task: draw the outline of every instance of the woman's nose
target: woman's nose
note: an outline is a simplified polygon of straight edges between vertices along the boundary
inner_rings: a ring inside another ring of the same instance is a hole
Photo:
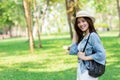
[[[79,22],[79,26],[82,26],[83,25],[82,21],[80,24]]]

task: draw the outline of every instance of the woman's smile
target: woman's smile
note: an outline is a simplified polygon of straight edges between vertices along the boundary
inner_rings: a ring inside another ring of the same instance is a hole
[[[83,18],[79,18],[77,19],[78,25],[78,27],[84,32],[86,32],[88,29],[88,25],[87,21]]]

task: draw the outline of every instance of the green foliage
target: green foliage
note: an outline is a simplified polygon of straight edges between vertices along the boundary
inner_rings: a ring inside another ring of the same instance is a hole
[[[11,2],[7,1],[5,2],[1,2],[1,9],[2,11],[0,17],[1,17],[0,20],[1,22],[6,23],[8,22],[9,24],[8,20],[9,22],[11,20],[11,16],[9,16],[13,13],[12,12],[13,7],[14,9],[13,2],[9,3]],[[12,7],[11,8],[11,9],[8,8]]]
[[[56,3],[62,3],[66,1],[62,0],[50,0],[53,4]]]
[[[24,11],[22,4],[18,4],[13,0],[12,1],[4,0],[5,1],[1,1],[0,4],[0,12],[1,10],[0,17],[0,23],[1,21],[0,25],[1,27],[6,26],[10,26],[16,23],[16,22],[20,24],[18,25],[25,25]]]
[[[24,14],[24,10],[22,2],[22,0],[0,0],[0,27],[15,25],[16,26],[26,26],[25,16]],[[43,28],[46,28],[46,31],[50,32],[50,31],[53,32],[53,30],[51,31],[51,29],[55,28],[59,28],[54,30],[58,32],[64,31],[63,30],[63,28],[65,28],[65,31],[69,30],[66,28],[65,27],[68,27],[67,22],[67,18],[66,20],[67,16],[66,13],[65,0],[48,0],[49,2],[48,10],[47,10],[45,19],[47,23],[44,24],[47,25]],[[118,21],[116,17],[117,13],[116,13],[117,11],[116,6],[116,2],[111,0],[79,0],[78,4],[80,8],[80,9],[84,9],[89,8],[91,11],[93,8],[93,11],[98,12],[94,15],[98,16],[97,14],[99,13],[107,15],[106,16],[102,18],[106,18],[102,21],[104,21],[108,22],[107,16],[114,17],[112,20],[111,25],[117,24],[119,22],[114,23],[114,21]],[[37,7],[39,11],[39,20],[41,21],[43,14],[42,14],[43,12],[43,8],[44,10],[45,6],[47,0],[36,0],[37,4]],[[32,13],[34,13],[34,9],[32,7]],[[33,17],[33,14],[32,15]]]
[[[106,8],[104,8],[106,5],[108,1],[109,0],[95,0],[94,4],[96,8],[97,12],[105,11],[104,12],[106,11]]]
[[[96,23],[95,25],[96,29],[98,27],[104,28],[108,28],[110,26],[106,23],[99,23],[101,24]]]
[[[42,80],[75,80],[76,78],[77,59],[77,57],[75,56],[71,56],[65,53],[67,52],[63,49],[64,44],[65,45],[67,45],[71,44],[71,41],[67,34],[58,34],[56,35],[46,35],[42,36],[42,38],[43,48],[38,49],[37,47],[35,50],[35,54],[29,54],[29,49],[27,40],[22,38],[16,38],[1,40],[0,43],[0,80]],[[107,57],[107,65],[105,74],[101,77],[100,78],[99,80],[119,80],[120,78],[120,69],[119,71],[120,64],[119,59],[120,53],[119,55],[120,50],[119,45],[120,47],[120,38],[115,37],[115,34],[116,36],[118,32],[109,32],[103,33],[102,31],[101,35],[100,33],[101,39],[105,48]],[[38,44],[38,41],[35,41],[36,44]]]

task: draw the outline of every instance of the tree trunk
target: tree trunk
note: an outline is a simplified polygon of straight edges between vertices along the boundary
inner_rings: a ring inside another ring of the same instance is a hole
[[[29,38],[30,52],[33,53],[34,51],[34,42],[32,32],[32,25],[31,12],[31,2],[28,0],[23,0],[23,3],[25,12],[26,20],[28,27],[28,34],[29,32],[28,36],[29,34]]]
[[[11,24],[8,29],[10,38],[12,37],[12,29]]]
[[[75,22],[76,12],[79,11],[78,2],[78,0],[65,0],[66,4],[66,6],[67,18],[69,26],[70,32],[70,36],[72,40],[73,36],[72,27],[73,27]]]
[[[49,0],[46,0],[46,4],[45,9],[43,12],[41,24],[40,30],[41,30],[42,33],[42,26],[43,28],[45,18],[46,12],[48,8],[49,4]]]
[[[117,4],[118,13],[119,21],[119,33],[118,37],[120,37],[120,9],[119,0],[116,0]]]
[[[37,13],[38,13],[38,11],[36,7],[36,0],[34,0],[33,4],[34,2],[34,12],[36,13],[35,18],[35,23],[37,27],[38,40],[39,43],[38,47],[41,48],[42,46],[42,44],[40,36],[40,29],[39,25],[40,27],[39,22],[39,17]]]
[[[66,4],[66,9],[67,15],[67,19],[70,31],[70,38],[72,39],[73,38],[72,25],[70,15],[69,11],[70,7],[69,9],[70,3],[67,1],[69,0],[65,0]]]

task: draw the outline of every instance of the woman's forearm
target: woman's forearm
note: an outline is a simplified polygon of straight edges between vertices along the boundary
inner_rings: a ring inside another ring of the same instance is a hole
[[[92,56],[85,56],[85,60],[93,60]]]
[[[75,43],[77,43],[77,38],[78,40],[77,35],[77,34],[78,33],[74,32],[72,41],[73,45]]]

